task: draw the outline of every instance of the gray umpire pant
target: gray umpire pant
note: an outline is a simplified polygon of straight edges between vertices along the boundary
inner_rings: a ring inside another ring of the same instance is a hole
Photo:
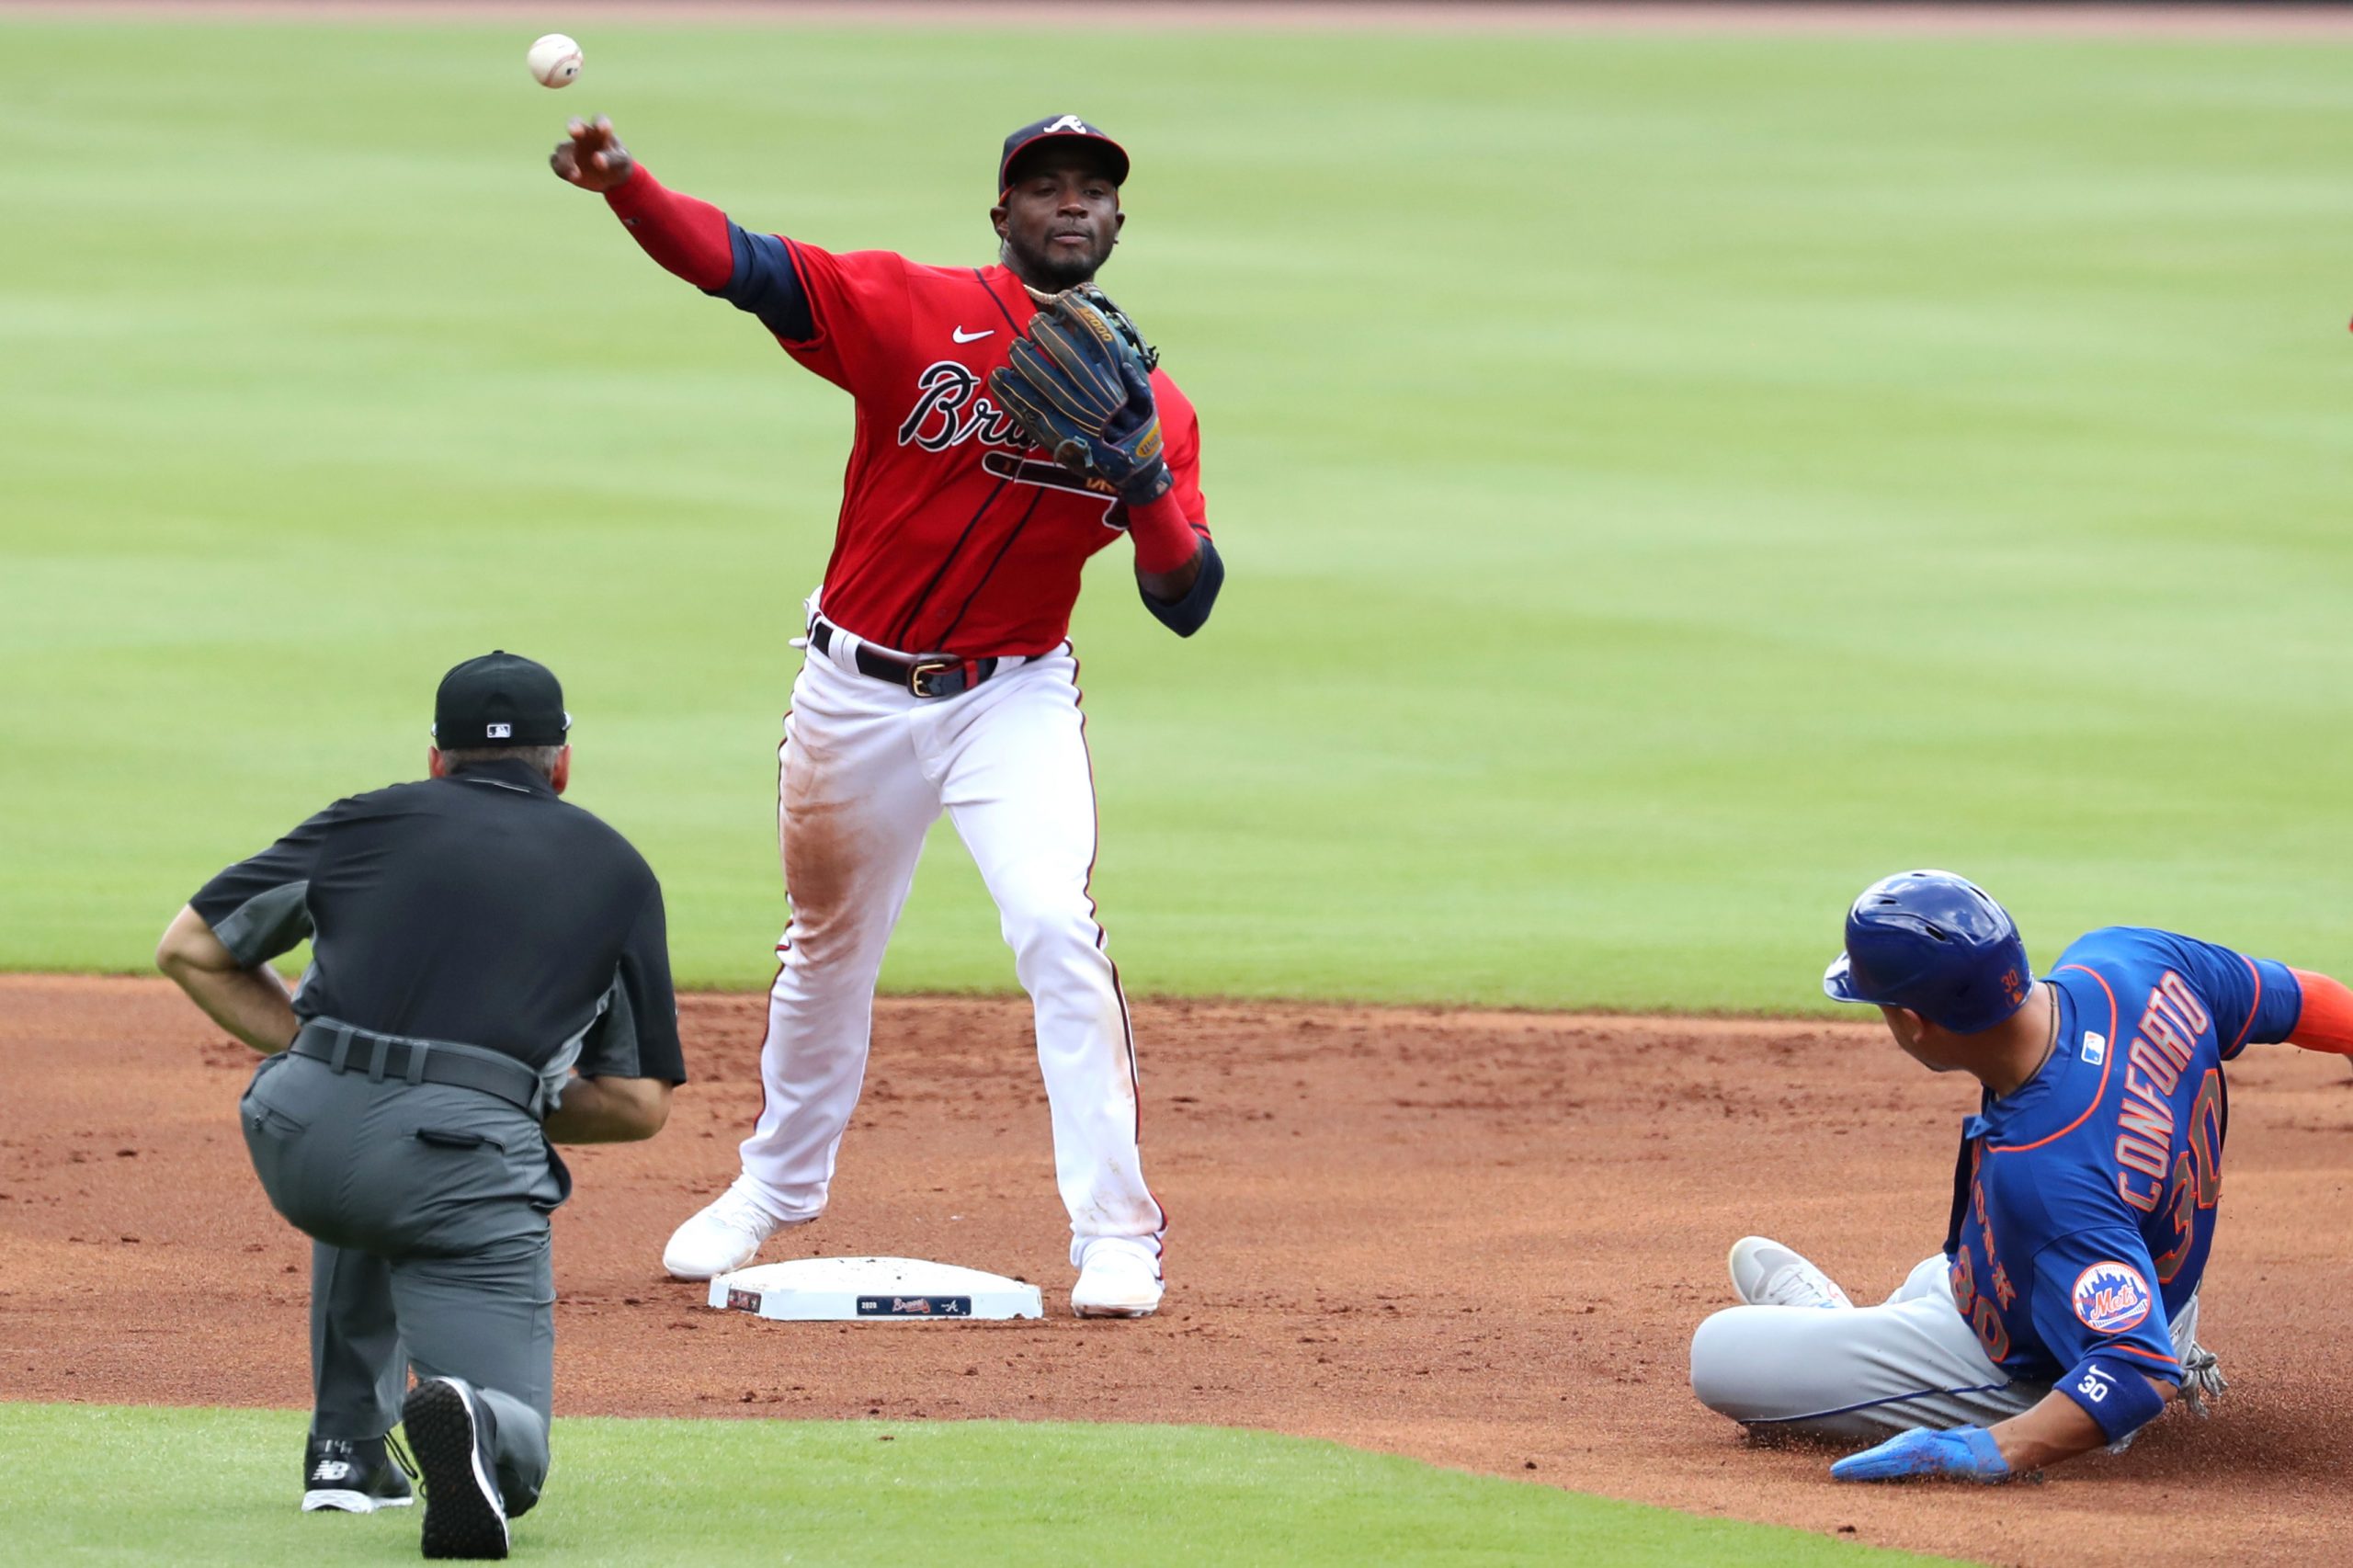
[[[459,1377],[476,1391],[486,1416],[484,1440],[509,1516],[522,1515],[537,1501],[550,1461],[554,1298],[549,1215],[568,1193],[568,1181],[530,1114],[476,1088],[371,1077],[304,1057],[279,1055],[263,1061],[239,1107],[247,1148],[265,1191],[282,1217],[314,1238],[312,1318],[315,1436],[362,1439],[386,1434],[397,1421],[411,1365],[420,1376]]]
[[[1954,1303],[1948,1259],[1938,1253],[1916,1266],[1897,1290],[1880,1305],[1845,1309],[1751,1305],[1729,1308],[1705,1320],[1695,1334],[1690,1351],[1690,1385],[1702,1404],[1756,1430],[1778,1430],[1827,1440],[1876,1442],[1908,1429],[1994,1424],[2029,1409],[2050,1392],[2048,1385],[2013,1379],[1988,1358]],[[2195,1342],[2199,1306],[2194,1297],[2170,1324],[2177,1353],[2186,1356]]]

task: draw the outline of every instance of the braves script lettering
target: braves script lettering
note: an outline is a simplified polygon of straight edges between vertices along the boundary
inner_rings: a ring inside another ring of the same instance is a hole
[[[925,369],[917,378],[918,396],[898,432],[898,442],[935,454],[975,438],[984,445],[1024,448],[1029,444],[1012,416],[995,406],[983,392],[983,383],[977,372],[955,360],[938,360]]]

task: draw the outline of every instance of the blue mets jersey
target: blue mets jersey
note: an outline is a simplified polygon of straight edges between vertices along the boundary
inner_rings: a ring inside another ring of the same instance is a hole
[[[2059,1016],[2056,1045],[2034,1078],[1966,1121],[1948,1242],[1955,1301],[1992,1359],[2016,1379],[2051,1384],[2097,1355],[2172,1382],[2182,1378],[2168,1324],[2197,1293],[2213,1233],[2228,1114],[2222,1066],[2251,1042],[2287,1039],[2302,1005],[2299,983],[2285,966],[2160,930],[2110,926],[2077,939],[2045,978],[2055,987]]]

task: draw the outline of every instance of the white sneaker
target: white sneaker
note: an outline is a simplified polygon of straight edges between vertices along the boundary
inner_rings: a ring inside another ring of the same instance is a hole
[[[1729,1253],[1729,1267],[1735,1293],[1746,1304],[1848,1310],[1853,1304],[1839,1286],[1802,1256],[1766,1237],[1747,1236],[1735,1243]]]
[[[1122,1238],[1099,1238],[1086,1244],[1080,1275],[1071,1293],[1073,1314],[1081,1317],[1138,1318],[1151,1315],[1158,1309],[1164,1290],[1156,1251],[1148,1244]]]
[[[663,1256],[664,1267],[674,1278],[685,1280],[706,1280],[746,1266],[765,1241],[788,1222],[769,1215],[758,1201],[750,1177],[739,1176],[724,1194],[680,1225],[668,1241]]]

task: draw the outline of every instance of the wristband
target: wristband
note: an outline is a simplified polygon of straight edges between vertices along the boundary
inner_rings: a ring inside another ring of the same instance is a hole
[[[2353,991],[2330,976],[2290,968],[2301,990],[2301,1006],[2295,1025],[2287,1038],[2289,1042],[2309,1050],[2353,1055]]]
[[[1127,507],[1127,527],[1135,546],[1135,564],[1140,571],[1157,574],[1177,571],[1192,559],[1200,544],[1173,490],[1145,504]]]
[[[2094,1355],[2086,1358],[2061,1381],[2060,1391],[2084,1409],[2098,1425],[2110,1444],[2120,1441],[2163,1413],[2165,1399],[2143,1373],[2107,1356]]]
[[[642,165],[632,160],[630,173],[620,184],[602,193],[610,209],[618,215],[625,217],[633,216],[650,202],[667,192]]]

